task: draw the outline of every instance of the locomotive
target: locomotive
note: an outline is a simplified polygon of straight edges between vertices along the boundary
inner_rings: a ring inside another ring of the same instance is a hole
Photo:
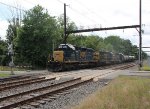
[[[126,62],[132,61],[136,58],[134,56],[130,56],[124,55],[121,53],[115,53],[103,51],[96,51],[91,48],[82,47],[74,46],[71,44],[61,44],[53,51],[53,55],[50,55],[48,60],[47,67],[49,71],[61,71],[73,69],[88,68],[92,67],[96,67],[104,65],[114,64]]]

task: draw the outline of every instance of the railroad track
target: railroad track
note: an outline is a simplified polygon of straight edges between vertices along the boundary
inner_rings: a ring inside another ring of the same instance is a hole
[[[37,100],[42,99],[44,97],[51,95],[56,94],[62,91],[68,90],[69,89],[80,85],[84,83],[86,83],[94,80],[93,79],[93,78],[86,80],[81,80],[81,78],[77,78],[75,79],[63,82],[56,84],[55,84],[48,86],[32,90],[26,92],[20,93],[14,95],[8,96],[1,98],[0,99],[0,109],[8,109],[13,107],[17,107],[19,105],[31,102]]]
[[[25,78],[30,78],[32,76],[11,76],[13,77],[3,78],[0,79],[0,83],[6,82],[10,82],[18,80],[27,79]]]
[[[131,62],[132,63],[128,63],[118,64],[105,66],[94,68],[92,69],[99,70],[110,69],[115,70],[119,70],[120,69],[121,71],[121,67],[125,66],[123,67],[128,66],[130,67],[126,67],[128,68],[132,67],[136,65],[135,63]],[[132,66],[130,66],[130,65],[131,65]],[[127,68],[125,68],[125,69],[126,69]],[[123,69],[122,68],[122,70],[123,70]]]
[[[114,70],[122,70],[127,69],[136,65],[135,63],[131,63],[127,64],[115,67],[115,68],[112,69]]]
[[[45,77],[40,77],[36,78],[32,78],[23,80],[17,81],[10,83],[12,82],[0,84],[0,91],[3,91],[7,89],[14,88],[21,86],[30,85],[31,84],[44,82],[53,80],[57,79],[54,77],[49,79],[45,79]]]
[[[47,86],[42,87],[30,90],[22,92],[18,92],[18,93],[6,96],[1,97],[0,100],[0,109],[6,109],[18,107],[18,106],[26,104],[30,105],[30,103],[35,102],[44,98],[48,96],[53,96],[51,95],[57,94],[61,92],[63,92],[67,90],[81,85],[85,83],[91,82],[96,79],[96,80],[101,78],[102,77],[111,73],[116,70],[126,69],[127,68],[132,67],[136,64],[131,63],[133,64],[128,64],[117,66],[111,68],[109,67],[106,69],[110,69],[114,71],[107,71],[102,73],[96,74],[92,74],[93,72],[87,73],[86,75],[84,74],[73,79],[65,81],[52,84],[51,84]],[[0,89],[1,91],[6,88],[6,89],[16,87],[16,88],[20,86],[25,85],[32,84],[44,81],[48,81],[56,79],[56,77],[51,78],[47,79],[44,78],[44,77],[41,77],[37,78],[33,78],[21,80],[17,81],[18,80],[11,82],[13,83],[4,83],[0,85]],[[68,75],[72,76],[74,75],[78,75],[83,72],[75,73],[69,73],[69,72],[65,74],[61,74],[57,75],[60,77],[64,77]],[[26,80],[28,81],[23,81]],[[91,73],[92,75],[91,77]],[[54,74],[53,76],[55,76]]]

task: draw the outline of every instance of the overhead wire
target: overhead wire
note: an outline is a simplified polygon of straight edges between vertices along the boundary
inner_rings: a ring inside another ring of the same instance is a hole
[[[32,2],[27,0],[26,0],[22,0],[28,3],[34,5],[38,5],[33,3]]]
[[[84,15],[79,11],[71,7],[71,5],[69,5],[68,8],[70,8],[70,9],[78,14],[79,14],[84,17],[88,19],[93,22],[96,22],[94,20],[85,15]],[[57,0],[59,3],[63,4],[65,3],[60,0]]]
[[[77,10],[73,8],[69,5],[68,4],[68,8],[69,8],[74,12],[81,15],[81,16],[85,18],[85,16],[86,15],[84,15],[80,12]],[[65,3],[60,0],[57,0],[59,3],[63,4]],[[87,17],[86,18],[87,18],[91,21],[94,22],[95,22],[95,21]],[[79,29],[81,27],[85,27],[80,25]],[[81,22],[79,20],[78,22],[81,24]]]
[[[76,0],[74,1],[74,0],[72,1],[76,2],[87,10],[89,10],[93,14],[92,11],[82,3]],[[93,17],[92,18],[86,15],[86,18],[88,17],[88,19],[89,19],[97,23],[95,20],[92,19]],[[83,4],[83,5],[80,4]],[[81,12],[80,13],[82,14]],[[83,5],[84,5],[84,6]]]
[[[63,4],[65,3],[60,0],[57,0],[59,3]]]
[[[7,19],[9,18],[5,16],[7,15],[2,11],[0,11],[0,15],[4,18],[2,19]],[[7,16],[9,16],[8,14]]]
[[[3,5],[11,7],[16,9],[21,10],[25,12],[27,11],[14,6],[1,2],[0,3],[0,4],[4,4]]]
[[[83,6],[92,14],[93,14],[101,19],[106,22],[109,22],[104,19],[106,18],[104,18],[89,8],[84,4],[80,1],[79,0],[75,0],[75,2],[76,2],[82,6]]]
[[[86,15],[85,14],[83,15],[84,14],[79,11],[75,9],[70,6],[69,7],[70,9],[78,14],[79,14],[84,17],[95,23],[97,23],[97,22]]]
[[[7,10],[8,8],[4,10],[0,10],[0,14],[1,14],[1,16],[5,19],[7,19],[7,20],[12,17],[10,17],[10,14],[8,14],[8,10]],[[2,5],[7,7],[11,7],[7,5],[4,5],[4,4],[0,3]],[[7,14],[7,15],[6,14]],[[7,17],[6,17],[7,16]]]

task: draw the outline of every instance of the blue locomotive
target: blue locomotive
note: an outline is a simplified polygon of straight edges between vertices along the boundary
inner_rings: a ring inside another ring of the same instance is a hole
[[[134,56],[130,56],[124,55],[121,53],[116,53],[100,51],[96,51],[91,48],[81,47],[74,46],[70,44],[61,44],[53,51],[53,55],[50,55],[48,60],[47,67],[49,71],[60,71],[76,69],[85,68],[95,67],[104,65],[120,63],[131,61],[132,61],[136,58]]]

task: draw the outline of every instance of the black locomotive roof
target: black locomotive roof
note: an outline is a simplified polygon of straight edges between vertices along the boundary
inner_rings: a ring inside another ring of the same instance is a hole
[[[66,49],[71,48],[69,49],[76,50],[85,51],[94,52],[94,50],[92,48],[80,47],[70,44],[60,44],[58,48],[59,49]]]
[[[75,50],[75,47],[73,45],[69,44],[60,44],[58,48],[61,49],[69,49],[67,48],[74,50]]]
[[[91,48],[87,48],[87,51],[93,52],[95,51]]]

